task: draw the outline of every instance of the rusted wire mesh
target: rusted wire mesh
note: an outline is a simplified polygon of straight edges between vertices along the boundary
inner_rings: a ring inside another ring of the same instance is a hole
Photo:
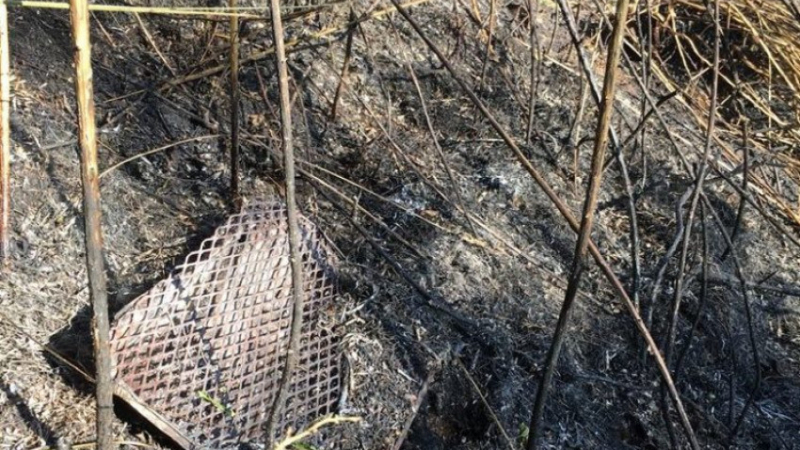
[[[117,315],[110,334],[117,394],[185,448],[225,448],[263,441],[263,427],[278,388],[288,346],[291,315],[291,278],[286,211],[283,207],[259,202],[233,216],[180,265],[173,274],[130,304]],[[318,232],[311,222],[301,217],[302,251],[306,302],[299,364],[293,375],[282,422],[276,427],[281,434],[289,428],[300,429],[317,417],[331,412],[338,400],[340,383],[338,339],[334,327],[334,290],[331,267],[326,261],[329,256]]]

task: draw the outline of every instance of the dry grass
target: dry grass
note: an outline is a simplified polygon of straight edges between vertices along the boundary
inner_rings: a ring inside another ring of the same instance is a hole
[[[720,72],[720,98],[721,116],[718,126],[720,132],[716,140],[728,169],[739,166],[743,160],[741,150],[743,122],[748,122],[752,133],[748,144],[770,169],[751,173],[758,195],[778,210],[787,221],[800,226],[800,155],[797,145],[800,140],[800,121],[798,114],[800,95],[800,14],[786,1],[723,0],[721,4],[721,22],[723,37],[723,59]],[[710,100],[706,84],[699,81],[711,78],[713,21],[706,2],[690,0],[681,0],[674,2],[654,2],[650,11],[653,23],[654,61],[653,73],[668,91],[681,91],[680,99],[689,109],[698,126],[702,128],[707,121]],[[636,28],[633,24],[630,30],[631,40],[638,40]],[[637,19],[647,24],[646,12],[644,8]]]

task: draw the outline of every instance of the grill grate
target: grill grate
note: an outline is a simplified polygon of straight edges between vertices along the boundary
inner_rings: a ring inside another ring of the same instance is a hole
[[[184,448],[230,448],[263,441],[265,422],[278,388],[288,346],[292,308],[287,213],[282,205],[256,203],[235,214],[180,265],[174,273],[120,311],[111,330],[113,372],[116,383],[116,394]],[[338,339],[334,324],[334,290],[332,268],[325,260],[329,255],[318,231],[310,221],[300,217],[305,300],[300,357],[290,385],[282,421],[276,428],[281,435],[290,429],[301,429],[317,417],[332,412],[338,400],[340,383]]]

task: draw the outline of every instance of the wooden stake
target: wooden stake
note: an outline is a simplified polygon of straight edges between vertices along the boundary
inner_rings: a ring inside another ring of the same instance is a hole
[[[588,249],[596,204],[601,185],[604,163],[615,93],[619,57],[624,30],[624,21],[620,19],[627,10],[628,0],[619,0],[617,7],[617,18],[609,51],[601,107],[601,113],[596,131],[589,186],[587,190],[577,244],[573,259],[571,272],[565,298],[548,355],[546,367],[538,389],[526,448],[531,450],[536,448],[548,390],[558,361],[566,330],[585,266],[585,257]]]
[[[291,378],[297,364],[303,316],[303,285],[302,262],[300,258],[300,239],[295,192],[295,173],[293,149],[291,114],[291,105],[282,19],[280,13],[280,0],[270,0],[272,23],[280,97],[281,136],[286,184],[286,196],[289,232],[289,241],[292,278],[292,290],[293,312],[290,333],[290,340],[284,370],[266,427],[266,449],[273,449],[276,428],[282,414],[291,382]]]
[[[604,163],[610,128],[610,120],[613,113],[617,73],[626,24],[624,18],[628,8],[629,0],[618,0],[614,27],[608,53],[604,84],[600,106],[600,115],[596,129],[589,185],[586,194],[579,231],[565,298],[547,357],[545,368],[537,392],[529,430],[529,436],[525,449],[532,450],[537,448],[547,395],[558,361],[584,269],[587,252],[589,248],[597,200],[601,187]],[[693,449],[699,449],[690,425],[686,419],[685,424]]]
[[[230,58],[230,78],[231,124],[230,144],[231,184],[231,195],[234,205],[239,206],[239,19],[236,15],[232,15],[230,19],[230,39],[231,43]],[[229,6],[235,13],[237,4],[237,0],[229,0]]]
[[[70,0],[70,14],[75,51],[74,60],[76,70],[75,83],[78,112],[78,128],[81,153],[81,172],[83,191],[86,257],[90,292],[94,315],[93,327],[96,368],[97,434],[97,450],[109,450],[113,448],[113,439],[111,427],[113,408],[109,337],[109,318],[105,270],[103,256],[103,243],[101,227],[101,211],[96,141],[95,118],[92,74],[88,0]]]
[[[4,259],[9,256],[9,240],[10,192],[10,68],[9,42],[8,35],[8,16],[6,2],[1,2],[0,7],[0,258]]]

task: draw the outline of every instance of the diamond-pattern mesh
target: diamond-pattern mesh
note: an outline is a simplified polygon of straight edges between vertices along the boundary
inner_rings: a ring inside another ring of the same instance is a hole
[[[117,315],[111,331],[113,371],[118,387],[125,390],[185,438],[192,448],[227,448],[264,441],[263,428],[275,397],[285,362],[292,311],[287,215],[284,206],[258,203],[244,208],[241,213],[233,216],[180,265],[174,273],[130,304]],[[301,429],[319,416],[332,412],[338,400],[340,380],[338,339],[334,327],[334,289],[331,267],[325,260],[330,257],[317,230],[311,222],[300,217],[305,303],[300,356],[297,370],[293,373],[282,421],[277,428],[281,435],[290,428]]]

